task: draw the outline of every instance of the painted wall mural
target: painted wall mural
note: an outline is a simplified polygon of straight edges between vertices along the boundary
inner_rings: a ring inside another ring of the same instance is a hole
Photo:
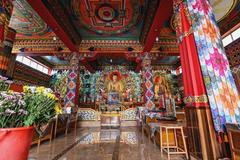
[[[238,93],[229,65],[223,46],[219,29],[212,11],[212,8],[207,0],[187,0],[187,7],[189,11],[192,22],[193,20],[192,27],[200,61],[201,68],[207,93],[210,106],[213,118],[215,130],[218,132],[225,132],[225,123],[240,123],[240,102]]]
[[[69,73],[69,71],[60,71],[58,72],[53,75],[52,76],[50,82],[50,86],[55,92],[59,94],[62,99],[64,99],[65,95],[66,97],[67,89],[67,80]]]
[[[139,73],[137,73],[130,71],[126,70],[126,68],[122,66],[106,66],[104,70],[100,72],[100,71],[93,74],[90,73],[85,71],[80,72],[80,75],[82,83],[80,91],[80,96],[79,98],[80,102],[87,102],[92,103],[96,101],[101,101],[107,98],[109,93],[113,93],[115,92],[119,93],[119,100],[122,101],[141,101],[142,99],[142,92],[143,92],[141,84],[142,84],[141,77]]]

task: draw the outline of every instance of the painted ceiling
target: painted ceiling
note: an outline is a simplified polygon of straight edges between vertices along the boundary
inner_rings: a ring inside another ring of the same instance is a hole
[[[65,0],[61,0],[63,8],[69,12],[71,16],[70,17],[72,22],[77,30],[80,34],[83,39],[127,39],[135,40],[139,39],[141,31],[143,25],[144,13],[146,9],[147,1],[145,0],[110,0],[106,1],[98,0],[71,0],[73,1]]]
[[[31,7],[25,0],[16,0],[13,2],[14,6],[14,7],[12,15],[10,22],[10,27],[14,28],[17,32],[17,38],[41,38],[49,36],[54,35],[54,34],[51,30],[46,24],[39,16]]]
[[[111,0],[107,1],[97,0],[60,0],[63,8],[68,12],[73,23],[82,37],[82,39],[127,39],[138,40],[143,26],[144,18],[144,14],[147,9],[148,0]],[[10,23],[10,27],[14,28],[18,32],[17,37],[22,38],[42,38],[48,36],[55,36],[53,32],[31,7],[25,0],[14,0],[14,5],[13,14]],[[233,16],[240,11],[240,7],[239,0],[210,0],[217,20],[221,21],[230,14]]]
[[[146,25],[146,20],[149,20],[154,11],[158,6],[151,2],[158,0],[72,0],[42,0],[56,20],[61,24],[68,34],[68,35],[75,43],[79,48],[79,52],[84,53],[89,53],[89,48],[94,47],[98,52],[105,51],[113,51],[116,49],[124,52],[128,51],[128,47],[132,47],[134,52],[141,53],[144,47],[141,42],[140,44],[142,33],[151,25]],[[59,53],[58,48],[63,48],[63,52],[70,52],[66,46],[57,37],[57,41],[53,41],[52,38],[56,36],[54,33],[31,7],[25,0],[14,0],[14,8],[10,26],[17,30],[17,39],[14,51],[17,54],[20,49],[24,48],[29,51],[38,53],[42,51],[43,53],[50,52],[55,55]],[[165,22],[158,35],[159,41],[154,44],[152,51],[155,54],[159,54],[159,59],[155,60],[154,64],[159,65],[175,64],[179,62],[177,55],[179,52],[177,44],[177,40],[172,25],[171,20]],[[223,33],[235,24],[240,22],[240,16],[236,16],[240,14],[240,0],[210,0],[217,20]],[[66,65],[68,62],[53,56],[41,56],[42,59],[54,65]],[[110,58],[105,55],[105,58],[96,60],[94,63],[99,64]],[[127,59],[121,58],[124,62]]]

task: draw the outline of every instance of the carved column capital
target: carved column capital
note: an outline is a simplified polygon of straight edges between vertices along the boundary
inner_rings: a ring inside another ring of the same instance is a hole
[[[151,64],[151,60],[152,58],[149,52],[145,52],[142,56],[141,58],[142,60],[142,64],[143,70],[152,69]]]

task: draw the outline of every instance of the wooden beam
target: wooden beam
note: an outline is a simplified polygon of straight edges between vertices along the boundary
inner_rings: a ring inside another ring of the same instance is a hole
[[[149,31],[146,39],[145,44],[143,51],[144,52],[150,52],[159,33],[165,21],[168,21],[171,15],[172,15],[173,9],[173,1],[171,0],[161,0],[159,4],[158,8],[154,17],[151,27]]]
[[[51,27],[51,28],[54,32],[62,41],[69,49],[70,51],[74,52],[78,52],[78,48],[73,42],[66,32],[65,31],[50,12],[43,2],[42,0],[27,0],[28,2],[32,7],[38,14],[46,23],[47,25]]]
[[[29,56],[33,57],[40,56],[61,56],[70,54],[70,52],[56,52],[58,51],[54,52],[42,51],[32,51],[34,52],[30,51],[26,51],[28,52],[13,52],[12,54],[18,55],[21,56]]]
[[[171,0],[161,0],[159,3],[159,5],[153,20],[151,27],[149,31],[146,39],[145,44],[143,51],[143,53],[146,52],[150,52],[152,49],[154,45],[154,43],[165,21],[169,20],[170,17],[172,13],[173,9],[173,1]],[[141,61],[139,61],[138,64],[137,68],[136,66],[136,70],[138,73],[141,68]]]

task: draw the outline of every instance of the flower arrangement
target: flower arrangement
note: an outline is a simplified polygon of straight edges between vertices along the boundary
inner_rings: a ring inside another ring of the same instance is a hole
[[[34,125],[38,127],[46,123],[52,118],[54,117],[57,112],[59,112],[60,109],[56,112],[55,108],[58,103],[58,99],[56,97],[53,93],[51,89],[43,87],[36,87],[24,86],[23,89],[23,93],[19,93],[8,91],[4,91],[0,92],[0,128],[6,128],[25,127]]]
[[[9,79],[0,75],[0,91],[4,91],[8,90],[9,87],[12,82],[13,81],[7,80]]]

